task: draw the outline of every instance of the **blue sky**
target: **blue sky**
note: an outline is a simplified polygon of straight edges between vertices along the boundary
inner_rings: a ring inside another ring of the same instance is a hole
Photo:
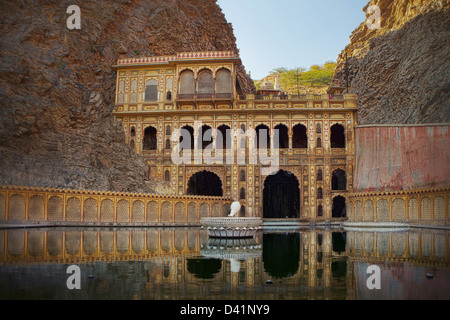
[[[350,42],[349,37],[354,29],[365,20],[365,14],[362,10],[369,0],[218,0],[218,4],[222,9],[228,22],[232,23],[241,58],[246,70],[250,71],[253,79],[258,80],[269,74],[272,69],[279,67],[304,67],[308,69],[311,65],[322,64],[326,61],[335,60],[343,48]]]

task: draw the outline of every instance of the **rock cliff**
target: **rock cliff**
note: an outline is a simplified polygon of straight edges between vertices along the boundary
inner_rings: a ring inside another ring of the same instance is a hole
[[[10,0],[1,2],[0,22],[0,184],[29,185],[122,191],[151,192],[154,186],[148,179],[148,167],[143,158],[135,154],[125,142],[125,137],[121,126],[115,122],[112,113],[114,107],[115,73],[111,67],[118,58],[138,56],[169,55],[181,51],[212,50],[232,50],[238,53],[232,27],[226,20],[215,0],[152,0],[132,1],[126,0],[104,1],[47,1],[39,0],[22,2]],[[68,30],[66,23],[71,14],[65,11],[71,4],[78,4],[81,10],[81,30]],[[239,81],[244,93],[251,93],[255,87],[242,66],[239,72]]]
[[[450,0],[371,0],[364,9],[367,19],[350,35],[350,42],[339,56],[334,78],[345,84],[345,55],[347,52],[350,91],[358,94],[358,120],[360,124],[391,123],[402,123],[409,124],[450,122],[450,46]],[[372,13],[367,10],[372,4],[380,7],[380,28],[369,28],[366,22],[371,22]]]

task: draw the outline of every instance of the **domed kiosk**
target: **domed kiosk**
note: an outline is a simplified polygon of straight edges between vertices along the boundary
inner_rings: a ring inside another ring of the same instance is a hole
[[[235,217],[236,213],[239,212],[241,207],[239,202],[237,200],[231,204],[229,217],[205,217],[200,219],[201,226],[207,230],[209,238],[250,238],[254,236],[257,231],[261,229],[262,218],[256,217]]]

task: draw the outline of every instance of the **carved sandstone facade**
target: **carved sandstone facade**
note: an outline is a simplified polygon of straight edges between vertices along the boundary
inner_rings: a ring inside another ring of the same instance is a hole
[[[356,95],[350,94],[307,95],[291,96],[275,90],[270,94],[260,93],[243,95],[236,74],[237,67],[241,65],[241,59],[232,52],[190,52],[169,56],[121,59],[117,63],[116,107],[114,114],[123,125],[127,141],[136,152],[144,156],[150,166],[149,177],[166,185],[167,193],[179,196],[190,194],[202,195],[202,185],[206,183],[209,191],[217,193],[211,195],[230,197],[239,200],[242,206],[241,216],[260,216],[266,218],[281,218],[278,208],[289,205],[289,218],[323,220],[346,217],[347,193],[352,190],[354,165],[354,127],[356,123]],[[253,149],[270,156],[280,155],[278,168],[266,170],[267,163],[251,160]],[[179,151],[181,129],[189,134],[190,148]],[[278,206],[268,202],[269,198],[277,199],[276,192],[283,194],[289,193],[291,197]],[[210,150],[209,155],[216,160],[229,157],[226,163],[212,162],[205,156],[205,149]],[[268,150],[260,148],[259,142],[262,135],[267,137]],[[174,155],[182,155],[186,161],[177,164],[173,159]],[[289,186],[282,190],[275,190],[282,184]]]

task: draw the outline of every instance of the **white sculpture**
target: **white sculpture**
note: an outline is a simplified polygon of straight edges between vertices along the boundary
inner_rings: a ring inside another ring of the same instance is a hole
[[[234,217],[240,210],[241,206],[239,202],[240,201],[236,201],[232,203],[230,207],[231,210],[230,211],[229,217]]]

